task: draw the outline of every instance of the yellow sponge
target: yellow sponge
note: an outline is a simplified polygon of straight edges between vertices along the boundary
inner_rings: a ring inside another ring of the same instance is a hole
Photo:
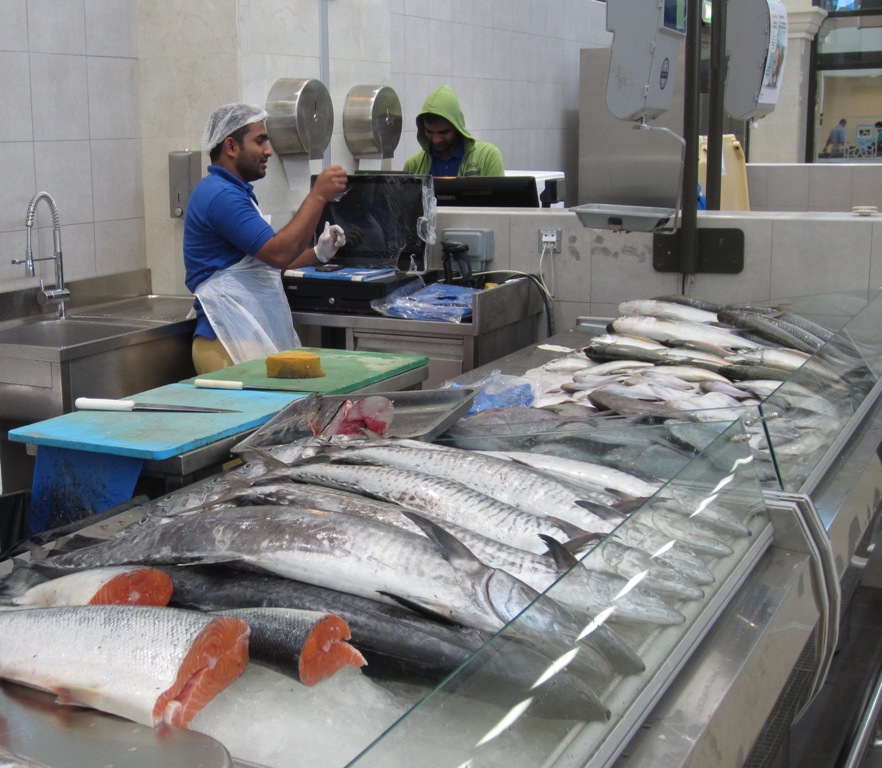
[[[325,373],[322,369],[319,355],[305,350],[292,350],[271,354],[266,358],[267,377],[272,378],[281,378],[292,379],[325,377]]]

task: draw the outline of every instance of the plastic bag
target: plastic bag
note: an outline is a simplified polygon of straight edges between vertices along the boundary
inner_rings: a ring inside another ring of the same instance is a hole
[[[480,289],[442,283],[434,283],[424,287],[415,286],[408,291],[399,290],[382,299],[377,299],[371,302],[372,308],[384,316],[404,319],[460,322],[471,319],[473,304],[473,296]],[[409,284],[402,288],[410,288]]]
[[[475,382],[464,384],[457,382],[446,382],[442,388],[455,388],[465,386],[479,390],[466,416],[486,410],[508,407],[530,407],[539,393],[537,382],[523,377],[505,374],[498,370],[494,370],[489,374]]]

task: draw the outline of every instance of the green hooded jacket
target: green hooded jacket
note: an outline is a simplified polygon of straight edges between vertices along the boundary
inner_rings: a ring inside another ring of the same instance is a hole
[[[443,85],[429,95],[416,119],[418,141],[423,149],[406,160],[403,171],[424,175],[429,174],[432,165],[431,144],[424,134],[422,118],[427,114],[433,114],[446,119],[463,137],[465,152],[457,176],[504,176],[504,165],[500,150],[493,144],[476,140],[465,127],[465,120],[457,96],[449,86]]]

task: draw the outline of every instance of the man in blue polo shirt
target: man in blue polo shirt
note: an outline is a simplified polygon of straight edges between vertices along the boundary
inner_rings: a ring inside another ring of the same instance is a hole
[[[210,154],[209,174],[198,183],[190,198],[185,219],[183,245],[186,285],[196,298],[194,305],[197,321],[192,350],[196,373],[201,374],[300,346],[281,281],[281,270],[329,261],[346,241],[342,228],[328,225],[314,248],[308,247],[325,204],[343,191],[347,183],[346,171],[338,165],[323,170],[291,221],[276,233],[260,211],[251,183],[266,176],[267,160],[273,155],[264,122],[268,114],[259,107],[246,104],[228,104],[214,111],[203,133],[203,149]]]

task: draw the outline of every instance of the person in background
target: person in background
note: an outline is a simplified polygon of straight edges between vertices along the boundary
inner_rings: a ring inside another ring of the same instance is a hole
[[[842,155],[845,149],[847,136],[846,135],[846,128],[847,122],[844,118],[830,131],[822,152],[828,153],[828,148],[832,147],[829,153],[833,155]]]
[[[438,176],[504,176],[503,158],[498,147],[490,143],[476,140],[467,130],[463,113],[456,94],[449,86],[443,85],[429,95],[416,119],[417,137],[422,149],[405,161],[404,171],[416,174]]]
[[[877,155],[882,155],[882,121],[876,121],[874,124],[874,129],[876,130],[875,153]]]
[[[280,270],[328,262],[346,241],[341,227],[326,225],[314,248],[309,246],[325,204],[346,189],[347,171],[336,165],[323,170],[291,220],[276,233],[260,210],[251,183],[264,177],[272,151],[265,125],[267,114],[261,107],[238,103],[221,106],[212,113],[204,130],[202,145],[211,157],[207,175],[196,185],[189,199],[184,224],[183,249],[186,287],[195,295],[194,310],[197,322],[192,345],[193,362],[198,375],[300,346],[282,284]]]

